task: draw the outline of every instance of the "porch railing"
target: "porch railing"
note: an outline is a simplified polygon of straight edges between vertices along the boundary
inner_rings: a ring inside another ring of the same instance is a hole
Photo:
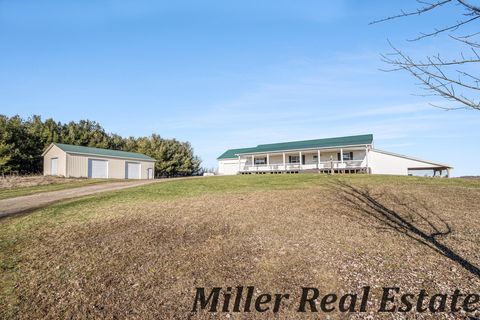
[[[298,163],[274,164],[266,164],[246,165],[241,168],[241,171],[283,171],[298,170],[321,169],[331,169],[333,166],[333,169],[342,169],[357,168],[366,167],[366,164],[364,160],[348,160],[344,161],[322,161],[319,163],[310,163],[302,164]]]

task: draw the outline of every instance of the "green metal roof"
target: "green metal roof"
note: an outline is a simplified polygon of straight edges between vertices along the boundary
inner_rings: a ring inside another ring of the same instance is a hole
[[[220,156],[216,159],[223,159],[236,158],[237,156],[237,154],[242,153],[255,152],[256,148],[257,147],[254,147],[250,148],[232,149],[230,149],[226,151]]]
[[[366,135],[362,135],[339,137],[320,139],[288,142],[268,144],[261,144],[256,147],[237,149],[231,149],[226,151],[216,159],[223,159],[236,158],[238,154],[251,153],[270,152],[290,150],[313,149],[318,148],[339,147],[344,146],[373,144],[373,134],[367,134]]]
[[[143,154],[138,153],[99,148],[89,147],[75,145],[56,143],[52,143],[57,147],[66,152],[75,153],[96,155],[103,156],[117,157],[122,158],[129,158],[143,160],[152,161],[156,160],[152,158]]]

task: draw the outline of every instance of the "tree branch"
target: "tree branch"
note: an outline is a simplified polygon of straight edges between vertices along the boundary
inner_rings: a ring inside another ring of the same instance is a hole
[[[378,20],[373,21],[369,23],[371,25],[403,17],[411,16],[416,15],[421,15],[421,14],[432,10],[436,8],[446,4],[452,1],[453,0],[442,0],[444,1],[440,1],[431,4],[427,3],[428,5],[424,7],[418,9],[414,11],[409,12],[405,12],[402,10],[400,14],[392,16]],[[417,1],[421,3],[426,3],[424,2],[423,2]]]

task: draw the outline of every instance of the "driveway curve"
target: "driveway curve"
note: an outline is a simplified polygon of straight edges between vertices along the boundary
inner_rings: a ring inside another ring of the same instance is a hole
[[[60,201],[79,197],[103,192],[120,190],[123,189],[155,183],[175,180],[184,178],[174,178],[170,179],[147,180],[135,181],[131,181],[111,182],[103,184],[98,184],[62,190],[46,192],[30,195],[0,200],[0,219],[3,218],[14,215],[27,213],[37,209],[45,207],[49,205]]]

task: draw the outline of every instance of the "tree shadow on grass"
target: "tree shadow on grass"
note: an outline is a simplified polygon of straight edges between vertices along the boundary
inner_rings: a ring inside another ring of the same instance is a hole
[[[362,218],[367,217],[370,219],[368,227],[374,227],[381,230],[397,232],[406,236],[421,244],[426,246],[447,258],[455,262],[475,276],[480,278],[480,269],[458,254],[440,241],[441,238],[451,234],[453,230],[449,224],[437,214],[427,207],[429,206],[416,199],[412,203],[412,199],[402,199],[395,195],[388,193],[389,203],[381,198],[386,195],[376,196],[367,188],[359,188],[351,185],[344,181],[337,180],[333,185],[334,189],[338,192],[338,196],[355,212],[360,213]]]

